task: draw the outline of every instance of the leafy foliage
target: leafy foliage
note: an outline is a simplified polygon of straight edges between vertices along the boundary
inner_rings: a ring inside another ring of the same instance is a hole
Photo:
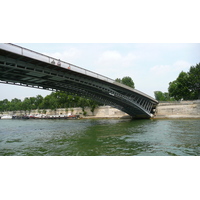
[[[179,100],[182,99],[187,100],[185,99],[190,99],[190,93],[188,85],[188,81],[189,77],[187,73],[183,72],[181,72],[178,77],[175,81],[169,83],[169,89],[168,87],[169,94],[172,98],[173,96],[175,100]]]
[[[182,71],[179,75],[177,79],[174,81],[169,83],[169,87],[168,89],[170,97],[172,97],[176,100],[182,100],[180,99],[187,100],[200,99],[200,63],[195,66],[191,66],[190,69],[188,73]]]
[[[170,94],[166,92],[164,93],[160,91],[156,91],[154,92],[155,98],[157,101],[172,101],[175,99],[173,98],[172,98],[168,95]]]
[[[134,83],[131,77],[127,76],[125,78],[124,76],[121,80],[120,78],[115,79],[115,81],[123,84],[128,86],[132,88],[136,88],[135,87]]]
[[[66,108],[66,110],[70,110],[67,108],[80,107],[81,107],[84,112],[85,107],[90,107],[91,111],[94,112],[94,109],[100,105],[100,104],[93,100],[80,97],[76,95],[66,94],[68,93],[57,91],[59,92],[53,92],[49,95],[43,98],[41,95],[37,95],[37,97],[35,97],[25,98],[22,102],[21,100],[16,98],[9,101],[6,99],[0,101],[0,112],[7,111],[15,111],[20,110],[29,111],[29,112],[34,109],[43,109],[43,114],[45,111],[45,109],[50,109],[55,110],[59,108]]]
[[[191,91],[196,98],[200,99],[200,63],[195,66],[191,66],[190,68],[190,71],[188,73],[189,77],[189,81],[187,82],[189,82],[188,86]]]

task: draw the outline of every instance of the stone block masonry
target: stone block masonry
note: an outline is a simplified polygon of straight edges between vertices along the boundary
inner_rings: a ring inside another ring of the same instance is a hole
[[[200,100],[195,100],[197,101],[189,101],[171,102],[165,102],[159,103],[159,104],[156,109],[156,114],[155,118],[200,118]]]
[[[67,108],[61,108],[54,110],[49,109],[45,109],[37,110],[39,109],[28,111],[11,111],[0,113],[0,116],[5,115],[15,115],[19,116],[24,115],[36,115],[40,114],[53,115],[69,115],[73,114],[76,115],[80,115],[81,118],[129,118],[127,119],[131,118],[129,115],[117,109],[110,106],[101,106],[97,108],[96,108],[93,114],[90,110],[90,108],[85,108],[86,116],[83,115],[83,113],[82,108],[79,107],[75,108],[71,108],[65,109]]]

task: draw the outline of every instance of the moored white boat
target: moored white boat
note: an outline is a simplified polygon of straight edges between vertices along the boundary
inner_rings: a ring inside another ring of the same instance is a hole
[[[0,118],[2,119],[12,119],[12,116],[8,115],[5,115]]]

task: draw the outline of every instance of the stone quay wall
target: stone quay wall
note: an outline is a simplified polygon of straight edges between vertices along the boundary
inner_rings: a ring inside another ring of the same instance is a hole
[[[189,101],[171,102],[160,102],[156,109],[155,117],[153,118],[200,118],[200,100],[195,100],[197,101]]]
[[[44,109],[38,110],[40,109],[28,111],[11,111],[0,113],[0,116],[7,115],[15,115],[19,116],[24,115],[37,115],[41,114],[52,115],[80,115],[81,118],[131,118],[129,115],[117,109],[110,106],[99,106],[99,107],[95,109],[93,113],[90,110],[90,108],[85,108],[86,115],[84,117],[83,113],[82,108],[79,107],[75,108],[68,108],[66,111],[66,108],[62,108],[54,110],[48,109]]]

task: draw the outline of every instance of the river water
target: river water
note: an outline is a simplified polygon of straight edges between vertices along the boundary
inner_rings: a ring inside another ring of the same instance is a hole
[[[76,120],[43,120],[0,120],[0,156],[85,156],[196,156],[200,155],[200,120],[196,119],[150,120],[130,120],[102,119],[94,120],[90,119]]]

